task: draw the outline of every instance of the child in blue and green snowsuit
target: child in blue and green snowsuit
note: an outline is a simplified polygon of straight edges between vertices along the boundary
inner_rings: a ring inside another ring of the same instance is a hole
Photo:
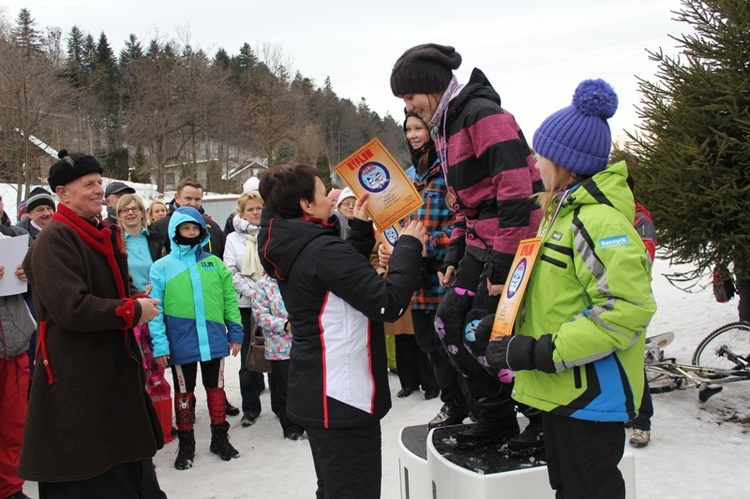
[[[226,396],[223,384],[224,358],[231,353],[236,356],[240,349],[243,337],[243,330],[231,274],[220,259],[203,249],[208,240],[206,225],[200,213],[192,207],[180,207],[174,212],[169,225],[171,253],[154,263],[150,272],[152,287],[151,296],[160,300],[160,313],[149,325],[152,337],[154,356],[160,365],[171,365],[175,390],[175,406],[179,443],[178,454],[174,465],[178,470],[192,467],[195,445],[193,426],[195,418],[195,400],[194,391],[197,375],[197,363],[201,364],[202,381],[206,390],[211,425],[212,439],[210,449],[224,460],[239,457],[239,453],[229,444],[227,433],[229,425],[226,421]]]

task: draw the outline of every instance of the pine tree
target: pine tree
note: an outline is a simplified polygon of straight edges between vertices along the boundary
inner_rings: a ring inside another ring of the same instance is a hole
[[[319,176],[324,184],[326,188],[326,192],[329,192],[333,186],[331,179],[331,167],[329,163],[328,157],[326,153],[321,152],[316,160],[315,165],[317,171]]]
[[[703,274],[717,264],[750,262],[750,88],[750,4],[745,0],[683,0],[676,19],[689,25],[693,32],[673,38],[681,44],[681,55],[675,58],[665,55],[662,50],[650,53],[650,58],[658,63],[657,82],[651,82],[641,79],[639,85],[643,96],[639,112],[643,122],[638,133],[631,136],[628,152],[636,158],[631,166],[638,196],[650,210],[659,233],[659,245],[667,250],[667,256],[677,263],[691,263],[695,266],[690,278]]]
[[[83,33],[77,26],[73,26],[68,35],[67,42],[67,58],[65,64],[65,75],[73,86],[77,88],[87,87],[90,74],[90,68],[86,60],[85,47],[85,38]]]
[[[11,32],[17,46],[21,48],[26,57],[31,57],[40,55],[43,51],[43,37],[42,32],[38,30],[36,21],[31,15],[30,11],[24,7],[20,11],[16,21],[16,25]]]
[[[225,49],[219,48],[216,52],[213,59],[213,66],[218,67],[224,69],[229,69],[231,61],[229,56]]]
[[[146,183],[150,182],[150,177],[146,163],[147,160],[142,146],[139,143],[136,147],[133,159],[133,165],[130,171],[130,180],[133,182],[142,183]]]
[[[119,57],[119,64],[121,71],[125,71],[133,61],[142,58],[144,54],[142,45],[135,34],[130,34],[125,43],[124,47],[121,51]]]
[[[114,149],[119,145],[119,136],[120,90],[121,76],[114,53],[103,31],[94,52],[91,63],[92,71],[89,83],[92,91],[99,101],[106,130],[107,149],[114,154]]]

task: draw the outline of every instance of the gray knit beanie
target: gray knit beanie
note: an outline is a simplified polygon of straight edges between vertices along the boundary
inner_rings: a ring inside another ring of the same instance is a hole
[[[26,206],[27,212],[31,212],[35,207],[42,205],[46,205],[50,206],[54,210],[56,210],[54,199],[50,192],[41,187],[36,187],[30,192],[29,197],[26,202]]]
[[[454,47],[431,43],[411,47],[397,60],[392,70],[390,83],[393,94],[398,97],[414,93],[422,93],[426,94],[440,92],[446,89],[453,75],[452,71],[458,69],[462,61],[461,55],[455,51]]]

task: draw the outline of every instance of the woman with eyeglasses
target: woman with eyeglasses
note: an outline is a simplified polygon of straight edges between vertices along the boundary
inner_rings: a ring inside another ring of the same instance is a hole
[[[134,284],[141,292],[148,294],[151,287],[149,277],[152,264],[161,257],[164,248],[163,241],[147,229],[147,212],[141,197],[129,193],[123,195],[117,202],[115,210],[117,223],[121,230],[120,234],[122,246],[127,253],[129,272]],[[146,389],[156,409],[164,432],[165,442],[171,441],[172,415],[171,386],[164,376],[164,369],[155,362],[148,324],[138,324],[133,330],[142,352],[144,369],[146,373]]]
[[[348,187],[342,190],[336,203],[336,209],[332,212],[338,219],[340,226],[340,236],[344,239],[346,239],[349,232],[349,222],[354,216],[354,206],[356,201],[356,197],[351,189]]]
[[[141,198],[134,194],[125,194],[118,201],[116,209],[117,222],[122,229],[121,234],[123,248],[128,252],[128,263],[130,274],[136,287],[143,292],[148,293],[149,272],[152,264],[162,256],[163,243],[156,237],[152,236],[147,227],[146,211],[145,206]]]
[[[242,359],[246,359],[255,322],[253,316],[251,296],[256,286],[255,282],[263,276],[264,272],[260,262],[257,239],[264,202],[257,189],[245,192],[239,197],[232,222],[235,230],[227,236],[224,254],[224,263],[231,272],[238,300],[244,332],[241,354]],[[260,393],[263,385],[263,374],[248,370],[242,362],[239,374],[243,416],[240,423],[244,428],[253,425],[261,413]],[[272,399],[272,409],[276,409],[274,389],[271,385]],[[273,383],[271,374],[269,372],[269,386]]]

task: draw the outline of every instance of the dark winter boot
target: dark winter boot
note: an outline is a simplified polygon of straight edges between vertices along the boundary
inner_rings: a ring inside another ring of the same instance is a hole
[[[184,431],[178,431],[178,437],[179,445],[175,462],[175,468],[179,470],[184,470],[192,468],[195,452],[195,446],[194,431],[192,429]]]
[[[230,425],[226,421],[222,424],[218,425],[211,425],[211,431],[212,437],[210,447],[211,452],[218,455],[222,460],[227,461],[231,459],[239,457],[239,452],[229,443],[228,432]]]
[[[460,408],[456,406],[448,404],[444,404],[436,416],[428,422],[428,428],[435,428],[461,424],[468,414],[466,408]]]
[[[539,455],[543,454],[545,449],[544,445],[543,432],[541,421],[535,419],[531,419],[528,425],[520,435],[511,438],[502,446],[501,451],[506,455],[516,457],[521,457]]]
[[[489,397],[476,401],[480,414],[479,422],[462,431],[455,434],[456,442],[462,447],[472,447],[503,443],[509,439],[519,434],[519,428],[516,416],[514,402],[509,398],[499,397]]]

